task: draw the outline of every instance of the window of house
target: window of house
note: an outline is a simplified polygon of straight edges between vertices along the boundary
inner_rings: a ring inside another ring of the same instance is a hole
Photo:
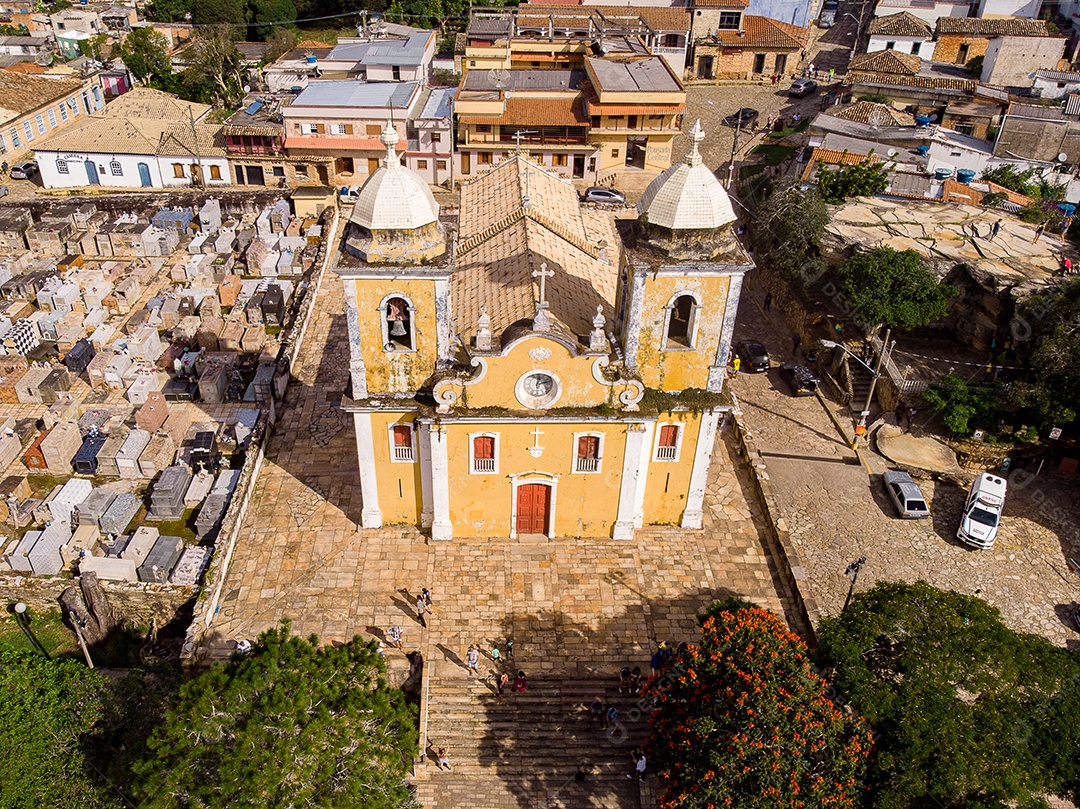
[[[63,103],[58,105],[61,121],[67,121],[69,116],[68,115],[68,110],[67,106]]]
[[[382,127],[377,124],[367,124],[365,127],[365,131],[367,136],[374,136],[376,137],[380,135],[382,131]]]
[[[302,123],[300,126],[301,133],[311,135],[318,133],[318,124],[312,123]]]
[[[617,148],[613,148],[611,151],[611,157],[614,158],[618,158],[620,155],[620,150]]]
[[[427,170],[428,166],[428,160],[424,159],[418,159],[416,162],[416,169],[420,171]]]
[[[552,165],[554,166],[563,167],[567,166],[567,155],[563,154],[553,154],[552,157]]]
[[[33,129],[29,121],[25,121],[22,123],[23,131],[28,142],[34,140],[35,137]]]
[[[413,441],[413,429],[411,424],[395,424],[390,427],[390,449],[392,462],[414,462],[415,456]]]
[[[21,146],[21,141],[18,130],[18,129],[14,127],[10,129],[9,133],[11,137],[13,145],[16,148]]]
[[[220,166],[216,165],[212,165],[209,167],[210,173],[210,179],[215,180],[222,180]]]
[[[912,44],[911,51],[912,55],[919,55],[922,43],[917,41]]]
[[[895,49],[896,42],[894,41],[887,41],[885,46],[885,50],[891,50]]]
[[[974,136],[974,124],[968,123],[961,124],[956,124],[955,129],[957,133],[970,136]]]
[[[592,128],[601,128],[601,116],[595,115],[591,117],[590,124]]]
[[[296,164],[294,168],[295,174],[299,176],[307,176],[308,172],[308,168],[306,164]],[[284,167],[281,167],[282,175],[279,176],[284,176]],[[275,170],[279,167],[275,167]]]
[[[384,351],[414,350],[413,320],[412,315],[413,308],[407,299],[401,296],[389,296],[383,304]]]
[[[479,434],[471,437],[470,448],[470,473],[475,474],[493,474],[498,472],[498,462],[497,451],[498,447],[497,434]]]
[[[69,169],[68,162],[65,160],[57,159],[56,163],[57,173],[65,175],[69,174]]]
[[[479,124],[475,126],[475,132],[479,134],[489,134],[493,131],[491,125],[487,124]]]
[[[741,12],[721,12],[719,18],[718,29],[723,30],[738,30],[741,25]]]
[[[596,473],[600,471],[601,465],[602,434],[575,434],[575,448],[574,473]]]
[[[660,462],[674,462],[678,460],[679,456],[682,429],[679,425],[665,424],[659,428],[654,460]]]
[[[675,298],[669,306],[667,312],[666,347],[671,348],[693,348],[694,324],[697,307],[697,303],[693,296],[685,294]]]
[[[492,162],[492,153],[488,152],[477,152],[477,164],[490,165]]]
[[[174,178],[185,178],[185,169],[183,163],[174,163],[172,167],[174,172]]]
[[[683,46],[681,35],[670,33],[668,34],[664,34],[661,40],[661,46],[669,48],[679,48]]]
[[[272,175],[276,177],[285,177],[285,168],[282,166],[273,166],[271,169]],[[301,173],[300,171],[301,167],[299,165],[297,168],[297,173]],[[304,167],[304,171],[302,173],[306,174],[306,167]]]
[[[443,159],[437,159],[436,162],[436,168],[441,171],[447,169],[447,160]]]
[[[38,134],[43,134],[47,131],[43,114],[40,113],[35,116],[35,125],[37,129]]]
[[[474,60],[470,60],[469,65],[470,68],[475,68],[476,66],[476,61]]]
[[[442,140],[441,135],[443,133],[437,132],[432,132],[430,136],[432,143],[441,143]]]
[[[401,71],[400,66],[392,66],[392,79],[398,82],[401,78]]]
[[[6,153],[8,149],[7,148],[6,140],[2,134],[0,134],[0,154]]]
[[[118,160],[114,160],[109,163],[110,173],[113,176],[123,176],[123,169],[121,164]]]
[[[51,106],[47,111],[47,117],[50,128],[56,128],[58,124],[55,111]]]

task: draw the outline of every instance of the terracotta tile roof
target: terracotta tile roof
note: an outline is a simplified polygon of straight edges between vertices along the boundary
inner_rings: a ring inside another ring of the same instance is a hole
[[[932,30],[929,24],[907,11],[876,18],[869,25],[869,34],[931,38]]]
[[[48,70],[43,66],[31,61],[24,61],[8,65],[2,69],[17,73],[38,75],[45,74]]]
[[[8,120],[44,106],[78,91],[84,85],[81,80],[74,78],[50,79],[5,70],[0,72],[0,121]]]
[[[583,110],[583,101],[580,97],[572,98],[539,98],[520,95],[515,95],[506,100],[505,109],[501,115],[493,117],[471,115],[459,117],[459,122],[469,124],[486,124],[497,123],[502,125],[579,127],[588,125],[589,121]]]
[[[1009,201],[1021,206],[1026,206],[1032,203],[1032,199],[1024,195],[990,181],[983,181],[988,185],[990,193],[1005,193]]]
[[[749,0],[693,0],[693,6],[700,8],[718,8],[735,10],[749,6]]]
[[[917,55],[901,53],[895,50],[883,50],[858,56],[850,62],[849,71],[896,74],[905,75],[917,75],[921,69],[922,61]]]
[[[915,126],[915,121],[912,115],[898,111],[888,105],[866,101],[858,101],[841,108],[836,112],[831,112],[832,117],[877,126]]]
[[[982,201],[983,194],[969,185],[957,181],[950,179],[943,182],[941,202],[958,202],[976,205]]]
[[[844,84],[848,85],[861,84],[873,84],[889,86],[973,92],[978,82],[974,79],[948,78],[932,76],[903,75],[884,73],[877,73],[851,70],[844,78]]]
[[[765,17],[752,15],[742,15],[743,31],[720,30],[712,39],[727,48],[765,48],[795,50],[805,47],[809,39],[810,29],[782,22]]]
[[[819,164],[838,165],[856,165],[868,159],[874,162],[880,162],[876,156],[820,147],[814,147],[802,176],[803,181],[809,180],[814,174]]]
[[[937,20],[936,31],[937,37],[946,34],[964,34],[989,38],[999,36],[1050,36],[1045,20],[1028,19],[1019,17],[989,18],[941,17]]]
[[[611,323],[619,263],[618,242],[611,222],[605,228],[597,217],[584,218],[574,186],[516,154],[486,174],[462,185],[457,269],[451,278],[456,331],[466,337],[474,335],[481,311],[487,309],[493,333],[500,334],[517,321],[533,318],[539,294],[537,280],[530,275],[543,263],[556,274],[546,282],[546,294],[555,328],[565,336],[588,334],[598,305]],[[607,241],[606,251],[599,248],[599,239]],[[522,204],[527,193],[529,206]]]
[[[682,31],[689,30],[691,17],[686,7],[674,7],[595,5],[582,6],[579,2],[556,3],[547,0],[542,3],[527,3],[518,8],[524,11],[534,11],[540,13],[566,13],[566,6],[576,6],[575,10],[583,13],[594,12],[613,22],[619,22],[620,18],[637,17],[654,29],[669,31],[678,30]]]

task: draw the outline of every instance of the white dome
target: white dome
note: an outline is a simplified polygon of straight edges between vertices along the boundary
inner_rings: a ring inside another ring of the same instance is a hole
[[[398,140],[397,132],[388,124],[380,137],[387,150],[386,163],[371,175],[360,191],[350,221],[370,230],[413,230],[436,221],[438,217],[439,207],[426,181],[417,173],[403,166],[394,150]]]
[[[645,214],[649,224],[661,226],[672,230],[709,230],[731,223],[737,218],[725,189],[703,162],[699,150],[699,144],[705,137],[698,120],[690,132],[691,150],[685,161],[670,167],[652,181],[637,204],[638,214]]]

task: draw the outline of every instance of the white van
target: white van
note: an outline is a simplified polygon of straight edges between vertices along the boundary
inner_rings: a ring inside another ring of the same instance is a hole
[[[995,541],[1003,509],[1008,484],[1003,478],[984,472],[974,482],[965,505],[957,535],[958,539],[974,547],[982,549],[991,549]]]

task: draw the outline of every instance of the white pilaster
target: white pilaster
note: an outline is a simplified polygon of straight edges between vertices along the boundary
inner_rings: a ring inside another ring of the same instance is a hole
[[[352,387],[352,398],[357,399],[365,399],[368,395],[366,369],[363,357],[362,339],[360,332],[358,306],[355,280],[351,278],[343,278],[346,303],[346,317],[349,340],[350,359],[349,364]]]
[[[421,527],[425,529],[431,529],[433,518],[432,490],[431,447],[431,422],[418,420],[418,447],[421,477],[422,508],[420,518]]]
[[[453,340],[452,317],[449,290],[449,278],[439,278],[434,281],[435,296],[437,361],[440,367],[447,367],[453,359]]]
[[[641,450],[645,437],[645,423],[630,423],[627,427],[624,460],[619,497],[617,520],[613,528],[613,538],[617,540],[629,540],[634,538],[636,504],[639,482],[643,485],[647,467],[643,468],[641,462]]]
[[[631,266],[626,269],[626,283],[630,285],[630,290],[628,310],[625,315],[625,332],[624,360],[626,367],[633,369],[637,367],[637,355],[640,344],[645,292],[645,267],[639,273],[636,267]]]
[[[452,527],[450,515],[448,477],[449,469],[446,431],[438,425],[428,423],[427,430],[429,435],[432,511],[431,536],[433,540],[452,540]]]
[[[713,365],[709,369],[709,374],[706,389],[711,392],[722,392],[727,366],[727,360],[729,353],[740,299],[744,276],[741,272],[730,277],[721,333],[714,359]]]
[[[650,463],[652,458],[653,445],[656,423],[651,421],[644,423],[644,433],[641,445],[641,451],[639,467],[640,471],[635,498],[634,523],[634,528],[641,528],[644,523],[644,504]]]
[[[701,419],[686,505],[680,527],[690,529],[701,529],[703,524],[703,503],[715,440],[719,411],[709,410],[703,413]]]
[[[382,528],[382,516],[379,504],[371,418],[370,413],[353,413],[357,447],[357,454],[361,487],[362,502],[361,525],[365,528]]]

